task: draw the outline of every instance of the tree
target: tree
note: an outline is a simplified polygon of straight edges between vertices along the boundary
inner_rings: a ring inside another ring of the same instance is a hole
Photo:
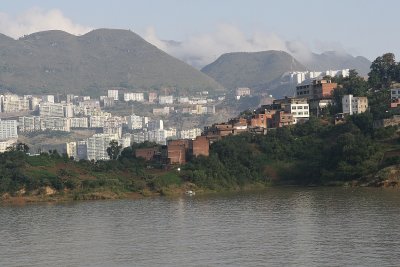
[[[369,75],[368,81],[372,87],[379,89],[385,88],[389,88],[392,82],[396,80],[398,66],[395,61],[395,57],[393,53],[388,53],[376,58],[372,63],[370,68],[371,70],[368,75]]]
[[[18,143],[16,146],[16,150],[19,151],[23,151],[21,152],[28,153],[29,151],[29,146],[27,144],[23,143]]]
[[[119,141],[113,140],[108,144],[110,145],[107,149],[107,153],[110,158],[110,159],[115,160],[117,159],[121,151],[122,147],[122,146],[118,144],[118,142]]]

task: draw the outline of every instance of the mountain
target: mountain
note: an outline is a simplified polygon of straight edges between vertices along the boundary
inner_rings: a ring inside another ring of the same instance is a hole
[[[0,35],[0,88],[23,94],[68,92],[80,94],[99,95],[104,93],[104,89],[112,87],[123,87],[135,89],[143,88],[159,89],[163,87],[175,87],[178,91],[219,90],[225,90],[222,86],[211,78],[185,63],[169,55],[147,42],[138,35],[128,30],[98,29],[81,36],[76,36],[60,31],[47,31],[34,33],[15,40],[4,35]]]
[[[371,61],[364,57],[360,56],[355,57],[349,54],[345,53],[341,53],[333,51],[329,51],[321,54],[312,53],[311,57],[309,60],[302,62],[309,70],[318,71],[330,70],[345,69],[355,69],[362,76],[367,76],[370,69]]]
[[[286,72],[292,70],[305,71],[306,67],[300,63],[290,55],[288,53],[281,51],[265,51],[261,52],[248,52],[228,53],[221,56],[214,62],[204,67],[201,71],[205,73],[213,78],[227,88],[231,90],[237,87],[249,87],[253,89],[260,89],[268,87],[269,83],[282,76]]]

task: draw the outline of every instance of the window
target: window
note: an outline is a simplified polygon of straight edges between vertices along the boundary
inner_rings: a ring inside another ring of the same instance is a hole
[[[292,106],[292,110],[296,110],[296,106]]]
[[[305,111],[304,114],[307,115],[310,113],[307,111]]]
[[[304,106],[304,109],[308,109],[308,106]]]
[[[302,106],[298,106],[298,109],[303,109],[303,107]]]

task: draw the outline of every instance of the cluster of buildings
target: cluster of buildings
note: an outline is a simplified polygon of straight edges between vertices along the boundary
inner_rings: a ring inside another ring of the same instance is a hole
[[[290,72],[284,75],[288,77],[291,84],[296,84],[294,85],[300,84],[306,81],[306,82],[311,80],[320,79],[327,76],[332,77],[337,77],[341,76],[344,77],[348,77],[350,73],[350,69],[342,69],[341,70],[337,70],[315,71],[298,71]]]

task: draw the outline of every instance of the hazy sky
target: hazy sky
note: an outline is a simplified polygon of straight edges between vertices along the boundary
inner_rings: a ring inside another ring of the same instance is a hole
[[[239,1],[231,0],[147,0],[140,1],[128,0],[58,0],[23,0],[19,1],[2,1],[0,8],[0,32],[15,38],[37,31],[51,29],[61,29],[74,34],[82,34],[94,28],[115,28],[130,29],[162,49],[194,65],[205,65],[223,53],[241,51],[256,51],[272,49],[288,51],[299,57],[306,57],[306,51],[320,52],[330,50],[344,51],[354,55],[362,55],[372,60],[386,52],[394,52],[400,60],[400,40],[398,16],[400,1],[394,0],[344,0],[326,1],[308,0],[294,1],[282,0],[278,1],[256,0]],[[160,40],[173,40],[182,42],[178,48]]]

